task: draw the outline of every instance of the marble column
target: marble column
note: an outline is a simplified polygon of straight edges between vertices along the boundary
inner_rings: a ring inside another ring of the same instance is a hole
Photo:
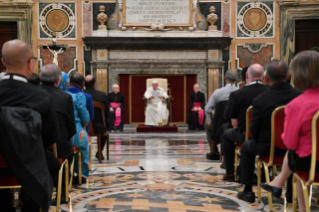
[[[105,68],[98,68],[96,73],[97,85],[97,90],[102,91],[106,93],[108,93],[108,76],[107,69]]]
[[[219,70],[217,69],[208,69],[208,95],[207,99],[209,99],[209,98],[215,90],[219,88]]]

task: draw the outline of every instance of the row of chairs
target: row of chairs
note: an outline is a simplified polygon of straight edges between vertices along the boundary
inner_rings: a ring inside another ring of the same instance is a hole
[[[275,156],[275,148],[283,149],[288,151],[281,137],[284,130],[284,122],[285,116],[284,112],[285,106],[280,106],[275,109],[272,114],[271,119],[271,147],[269,156],[258,156],[257,165],[257,186],[258,200],[261,201],[261,189],[260,185],[261,181],[261,165],[263,165],[265,173],[266,182],[269,183],[270,181],[269,169],[272,167],[272,177],[274,178],[277,171],[277,166],[282,166],[284,160],[284,156]],[[297,194],[296,185],[297,181],[300,181],[302,185],[303,191],[307,212],[310,212],[311,200],[311,194],[309,198],[308,186],[311,192],[312,185],[317,185],[317,200],[319,203],[319,174],[315,173],[316,165],[316,161],[319,161],[319,145],[317,145],[317,140],[319,136],[319,111],[313,116],[312,123],[312,146],[311,163],[311,167],[309,172],[303,172],[295,170],[293,181],[293,212],[297,211]],[[252,137],[251,133],[249,129],[249,125],[251,121],[251,115],[253,109],[251,105],[246,112],[246,124],[245,141]],[[243,145],[238,143],[235,150],[235,173],[237,173],[238,161],[238,153]],[[268,193],[269,210],[273,211],[272,197],[271,193]],[[237,174],[235,174],[235,180],[237,180]]]
[[[69,202],[69,192],[72,191],[72,184],[74,172],[74,158],[71,164],[68,164],[68,159],[58,158],[56,142],[52,147],[53,152],[59,160],[61,164],[58,176],[58,180],[56,192],[56,201],[57,199],[56,212],[60,211],[60,207],[62,187],[62,180],[63,168],[65,173],[65,182],[66,187],[65,191],[66,201]],[[107,136],[107,160],[109,160],[109,134],[110,133],[106,132],[99,134],[94,133],[92,122],[90,122],[89,143],[89,147],[90,157],[89,161],[90,165],[90,169],[92,169],[92,146],[91,137],[97,137],[98,141],[98,152],[101,152],[101,136]],[[12,189],[12,193],[15,194],[15,189],[17,189],[20,197],[21,186],[17,180],[14,176],[0,176],[0,189]],[[100,109],[103,119],[104,126],[106,126],[104,110],[106,109],[103,103],[93,101],[94,108]],[[79,170],[81,170],[82,166],[81,152],[78,148],[74,146],[74,154],[78,156],[78,164]],[[8,166],[0,154],[0,168],[8,168]],[[78,183],[82,185],[82,176],[81,171],[79,171],[79,179]],[[100,153],[98,159],[101,164],[102,162],[101,155]],[[71,172],[71,176],[69,176],[69,165],[71,166],[70,168]],[[16,201],[13,194],[13,198],[12,202]],[[19,202],[20,204],[20,199]]]

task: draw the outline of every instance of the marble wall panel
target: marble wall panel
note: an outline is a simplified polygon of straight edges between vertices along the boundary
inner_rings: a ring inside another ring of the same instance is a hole
[[[141,59],[150,60],[206,60],[208,54],[204,51],[189,52],[189,51],[159,51],[120,51],[110,50],[110,60],[143,60]]]
[[[92,24],[93,24],[92,19],[92,2],[88,2],[84,1],[82,3],[83,12],[82,17],[83,15],[83,22],[82,26],[83,32],[82,36],[84,37],[91,36],[92,34],[92,29],[93,31]]]
[[[72,70],[77,70],[76,64],[75,61],[77,59],[76,54],[76,47],[71,47],[70,50],[66,51],[63,53],[58,55],[58,61],[60,69],[66,73],[70,73],[68,72]],[[40,52],[40,57],[42,60],[42,67],[48,64],[52,64],[53,62],[53,56],[51,52],[47,49],[41,49]]]
[[[91,66],[92,56],[92,50],[90,49],[86,49],[85,45],[84,47],[83,45],[83,72],[85,75],[89,75],[92,74]]]
[[[230,35],[230,29],[231,25],[230,18],[230,4],[232,4],[228,1],[229,2],[223,2],[222,7],[222,28],[223,36],[225,37],[229,37]]]
[[[265,67],[273,58],[274,56],[274,44],[248,44],[244,45],[237,45],[237,54],[238,68],[241,69],[245,67],[249,66],[254,63],[256,63],[260,64]]]

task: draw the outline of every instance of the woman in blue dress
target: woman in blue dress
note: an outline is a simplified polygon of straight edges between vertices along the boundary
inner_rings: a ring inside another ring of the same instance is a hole
[[[85,95],[81,93],[75,94],[68,92],[72,97],[74,108],[74,112],[76,128],[76,133],[72,139],[71,140],[72,144],[76,147],[81,151],[82,165],[82,176],[86,177],[89,176],[89,149],[88,136],[86,131],[85,128],[88,124],[90,118],[88,110],[86,108],[86,100]],[[64,75],[64,79],[63,81],[61,80],[60,86],[62,90],[65,90],[69,81],[68,76],[67,74]],[[75,173],[79,173],[78,163],[76,162],[75,162],[74,169]],[[74,161],[78,161],[78,157],[76,154],[75,159],[76,160]]]

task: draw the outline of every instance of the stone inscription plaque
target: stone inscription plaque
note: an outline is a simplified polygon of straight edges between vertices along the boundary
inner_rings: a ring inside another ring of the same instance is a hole
[[[124,16],[123,25],[128,26],[148,26],[151,24],[163,24],[166,26],[191,26],[191,22],[192,14],[191,12],[192,0],[124,0],[123,11]]]

